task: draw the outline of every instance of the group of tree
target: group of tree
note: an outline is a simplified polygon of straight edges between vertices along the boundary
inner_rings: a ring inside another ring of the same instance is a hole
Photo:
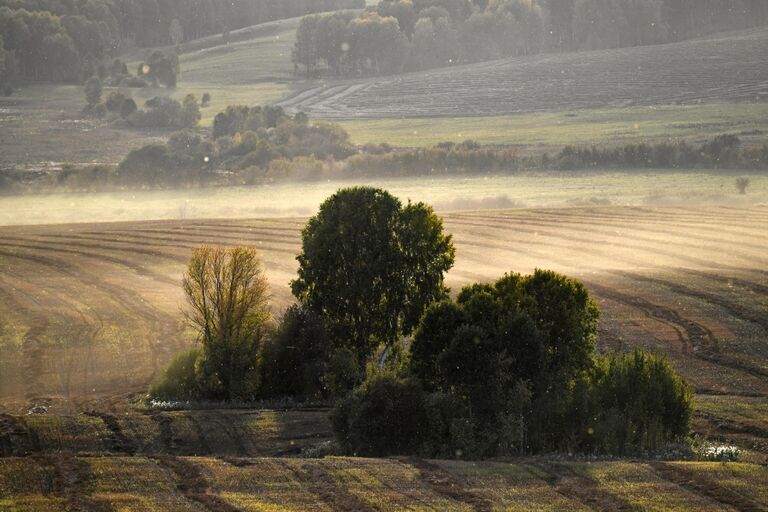
[[[135,101],[122,90],[112,90],[106,100],[102,102],[103,88],[101,80],[97,77],[92,77],[85,83],[84,90],[86,105],[83,110],[83,114],[92,117],[102,117],[109,115],[121,119],[124,124],[131,127],[144,129],[161,128],[192,129],[196,127],[201,118],[200,104],[197,98],[191,94],[186,95],[181,102],[166,96],[158,96],[147,100],[144,104],[144,109],[139,110]]]
[[[166,145],[150,145],[130,152],[120,165],[116,175],[117,185],[131,187],[172,187],[211,184],[223,179],[220,170],[227,170],[229,181],[222,184],[249,184],[274,162],[309,158],[321,161],[344,160],[356,150],[350,144],[348,134],[338,125],[323,123],[311,123],[304,114],[289,116],[279,107],[263,107],[231,106],[215,117],[211,138],[188,132],[173,133]],[[175,103],[174,111],[182,116],[168,115],[173,119],[186,119],[183,114],[192,112],[198,103],[186,100],[182,106],[164,97],[159,107],[132,115],[126,120],[133,126],[152,126],[148,121],[166,111]],[[197,120],[188,116],[196,124]]]
[[[5,66],[0,66],[0,84],[9,84],[16,80],[66,82],[81,82],[94,75],[107,58],[121,48],[158,46],[176,44],[180,42],[272,20],[337,9],[363,7],[362,0],[101,0],[75,1],[47,0],[0,0],[0,34],[3,40],[0,52],[0,60],[5,60]]]
[[[768,4],[760,0],[708,0],[704,2],[689,0],[381,0],[376,7],[370,7],[360,15],[337,13],[306,16],[299,26],[292,58],[295,65],[311,76],[323,69],[338,75],[386,74],[515,56],[551,51],[587,50],[663,43],[716,32],[765,24],[768,20]]]
[[[478,458],[550,451],[626,454],[651,453],[685,441],[690,431],[692,391],[663,357],[637,351],[631,354],[598,356],[595,351],[599,310],[583,284],[554,272],[537,270],[533,275],[507,274],[494,283],[466,286],[452,301],[443,276],[454,264],[455,251],[450,235],[444,234],[441,220],[425,203],[403,203],[382,189],[358,187],[341,190],[325,201],[303,230],[298,275],[291,286],[298,303],[288,309],[276,326],[272,325],[263,270],[255,250],[248,248],[223,249],[204,247],[193,253],[182,285],[189,303],[188,320],[199,336],[196,347],[177,356],[149,392],[157,400],[250,400],[280,397],[298,400],[340,398],[331,418],[342,452],[364,455],[416,454],[421,456]]]

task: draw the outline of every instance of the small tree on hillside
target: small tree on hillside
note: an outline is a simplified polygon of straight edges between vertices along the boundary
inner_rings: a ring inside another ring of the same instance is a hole
[[[737,189],[741,195],[745,195],[747,191],[747,189],[750,183],[749,179],[745,177],[740,177],[735,180],[735,184]]]
[[[99,78],[94,76],[87,80],[85,84],[84,91],[86,99],[88,106],[94,106],[98,105],[101,101],[102,93],[102,83]]]
[[[265,338],[271,317],[268,306],[268,289],[261,262],[255,249],[245,247],[225,248],[201,247],[194,252],[189,262],[183,281],[183,288],[190,306],[187,315],[190,324],[197,331],[202,347],[202,353],[196,369],[200,381],[205,391],[211,398],[228,399],[248,399],[254,397],[259,384],[257,364],[258,352]]]

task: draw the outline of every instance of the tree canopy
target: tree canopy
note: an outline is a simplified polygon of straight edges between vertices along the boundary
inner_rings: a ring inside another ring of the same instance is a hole
[[[448,295],[442,276],[453,265],[455,253],[450,236],[443,233],[442,222],[427,205],[420,203],[402,205],[399,200],[384,190],[367,187],[341,189],[322,204],[317,215],[310,219],[302,233],[302,252],[297,258],[299,262],[298,278],[292,282],[293,293],[301,301],[320,314],[326,323],[334,342],[355,349],[361,366],[365,364],[377,346],[394,344],[401,336],[412,333],[427,305]]]

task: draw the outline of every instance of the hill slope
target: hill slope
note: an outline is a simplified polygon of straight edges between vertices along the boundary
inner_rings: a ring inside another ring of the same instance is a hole
[[[487,116],[520,113],[638,105],[689,104],[767,99],[768,90],[768,28],[760,28],[665,45],[573,53],[551,54],[501,60],[396,76],[325,84],[299,92],[278,103],[289,110],[304,111],[313,117],[332,118],[375,118]]]

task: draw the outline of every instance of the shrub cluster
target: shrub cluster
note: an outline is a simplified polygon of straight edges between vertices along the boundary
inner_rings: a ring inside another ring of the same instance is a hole
[[[598,311],[582,284],[552,272],[538,271],[529,276],[507,275],[492,285],[473,285],[462,290],[455,301],[438,302],[427,310],[410,346],[410,363],[400,375],[385,372],[374,375],[334,409],[333,424],[341,445],[347,452],[365,455],[414,454],[431,457],[461,457],[472,458],[515,455],[552,451],[589,453],[640,454],[659,451],[669,444],[685,441],[689,432],[692,406],[692,392],[663,357],[639,352],[624,355],[596,356],[594,350]]]

